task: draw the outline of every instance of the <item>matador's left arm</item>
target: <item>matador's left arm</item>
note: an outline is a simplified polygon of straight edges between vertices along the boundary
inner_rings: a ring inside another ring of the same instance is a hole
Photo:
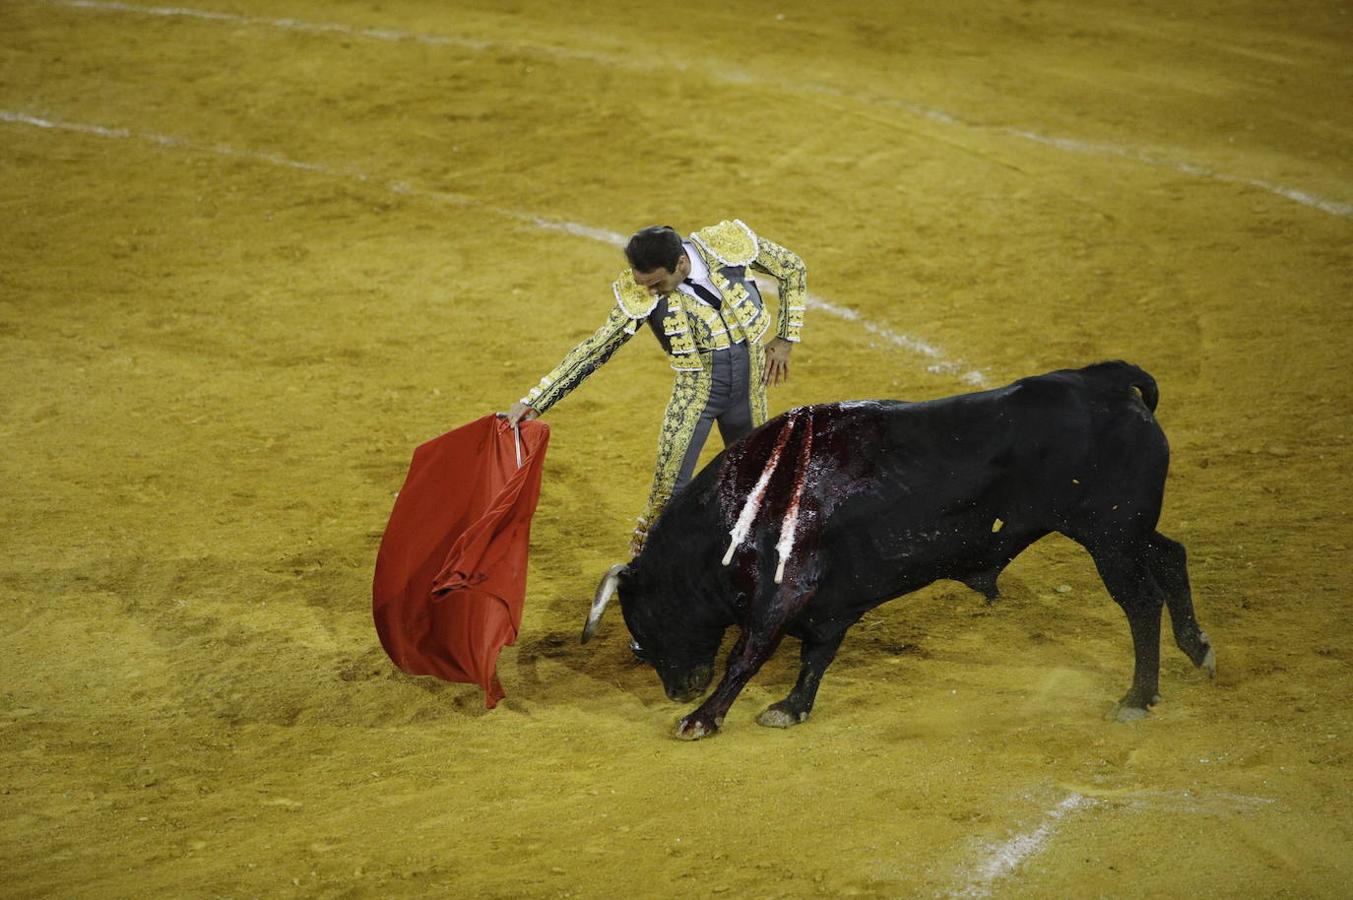
[[[750,265],[754,269],[770,275],[777,280],[779,295],[777,333],[779,337],[792,342],[800,342],[807,296],[806,281],[806,266],[798,255],[778,244],[757,236],[757,255]]]

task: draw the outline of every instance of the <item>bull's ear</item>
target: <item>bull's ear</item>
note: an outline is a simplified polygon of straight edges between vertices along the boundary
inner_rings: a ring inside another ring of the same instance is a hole
[[[617,564],[610,568],[599,584],[586,621],[581,637],[580,642],[586,644],[593,636],[598,626],[601,617],[610,599],[615,592],[621,577],[628,574],[628,566],[624,564]]]

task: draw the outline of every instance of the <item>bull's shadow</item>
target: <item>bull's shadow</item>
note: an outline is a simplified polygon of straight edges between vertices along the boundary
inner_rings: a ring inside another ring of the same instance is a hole
[[[1157,531],[1169,458],[1168,443],[1153,414],[1159,395],[1150,375],[1126,362],[1109,362],[1022,379],[1006,387],[926,402],[864,401],[800,407],[772,420],[716,457],[664,510],[636,559],[611,569],[598,590],[584,634],[585,642],[617,590],[625,623],[672,700],[689,701],[703,693],[713,678],[715,659],[729,626],[739,626],[723,678],[707,700],[677,724],[677,737],[696,739],[716,732],[739,693],[788,634],[801,640],[799,677],[788,696],[761,712],[760,724],[787,728],[808,718],[821,680],[849,628],[868,610],[943,578],[962,582],[992,600],[998,595],[997,577],[1016,556],[1045,535],[1059,532],[1087,549],[1106,588],[1127,616],[1136,656],[1132,684],[1115,709],[1118,719],[1142,718],[1157,700],[1161,611],[1168,604],[1176,642],[1193,663],[1215,673],[1215,655],[1194,616],[1184,547]]]

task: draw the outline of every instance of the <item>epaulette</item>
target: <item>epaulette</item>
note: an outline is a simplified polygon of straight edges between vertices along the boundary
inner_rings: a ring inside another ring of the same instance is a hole
[[[658,304],[658,297],[651,294],[634,280],[632,270],[627,269],[614,281],[612,287],[619,307],[626,316],[633,320],[640,320],[646,318]]]
[[[757,237],[747,225],[737,218],[731,221],[727,220],[692,233],[689,237],[725,266],[744,266],[749,264],[758,256],[758,244]]]

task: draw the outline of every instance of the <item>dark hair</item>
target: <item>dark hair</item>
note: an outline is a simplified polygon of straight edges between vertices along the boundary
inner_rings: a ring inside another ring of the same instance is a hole
[[[625,254],[632,268],[637,272],[646,273],[662,268],[670,272],[675,271],[682,252],[682,238],[671,226],[650,226],[634,234],[625,246]]]

